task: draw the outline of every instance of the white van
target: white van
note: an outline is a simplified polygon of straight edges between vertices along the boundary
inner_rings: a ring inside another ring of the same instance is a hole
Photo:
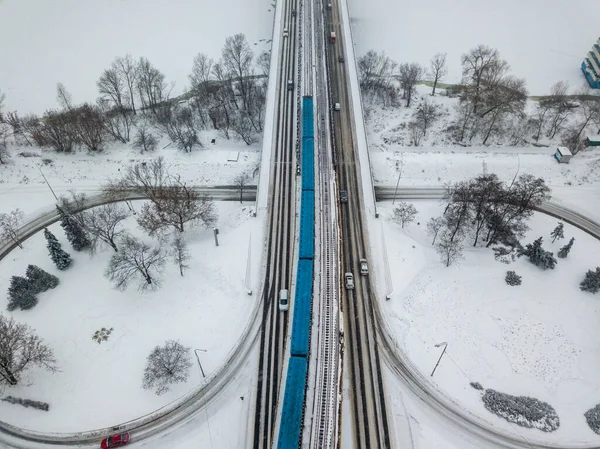
[[[335,103],[334,106],[334,110],[336,111],[340,111],[340,103]]]
[[[347,272],[344,277],[345,279],[345,285],[346,289],[351,290],[355,289],[354,288],[354,281],[353,274],[349,272]]]
[[[289,308],[289,299],[288,290],[286,289],[281,289],[279,295],[279,310],[282,311],[287,311]]]

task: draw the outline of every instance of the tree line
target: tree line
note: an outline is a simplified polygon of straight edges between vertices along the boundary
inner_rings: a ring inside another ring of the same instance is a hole
[[[2,112],[2,103],[5,97],[0,91],[0,165],[7,158],[6,141],[10,136],[20,145],[47,147],[59,152],[69,153],[80,147],[95,152],[102,151],[110,141],[115,141],[124,144],[131,142],[133,147],[143,152],[155,149],[158,142],[155,132],[166,135],[179,149],[188,152],[203,145],[197,133],[204,129],[216,129],[227,139],[238,138],[251,145],[262,131],[270,54],[264,51],[256,59],[244,34],[227,37],[219,60],[215,61],[202,53],[195,56],[189,79],[190,86],[188,92],[177,98],[171,98],[172,85],[167,84],[165,75],[146,58],[135,59],[130,55],[116,58],[108,68],[102,72],[96,84],[99,96],[95,104],[87,103],[76,106],[63,83],[57,83],[57,98],[60,108],[47,110],[42,116],[31,114],[22,117],[17,111]]]
[[[502,59],[498,50],[484,45],[479,45],[461,56],[462,78],[460,85],[449,86],[446,92],[459,97],[454,120],[445,130],[457,144],[469,144],[476,140],[485,145],[495,140],[507,140],[513,147],[532,140],[537,142],[543,135],[550,140],[560,135],[562,144],[568,147],[575,153],[582,148],[585,129],[592,127],[600,133],[600,97],[592,95],[588,87],[572,93],[567,82],[559,81],[552,86],[549,94],[538,101],[533,112],[527,115],[526,106],[528,94],[525,80],[512,75],[510,66],[506,60]],[[416,85],[426,79],[432,84],[431,96],[435,95],[436,88],[448,73],[445,53],[438,53],[431,59],[428,68],[416,63],[397,63],[384,54],[372,50],[358,60],[359,80],[362,94],[367,101],[376,101],[386,106],[397,106],[400,98],[405,99],[405,107],[411,107]],[[414,113],[409,128],[412,144],[418,146],[431,126],[441,115],[439,108],[424,100]]]

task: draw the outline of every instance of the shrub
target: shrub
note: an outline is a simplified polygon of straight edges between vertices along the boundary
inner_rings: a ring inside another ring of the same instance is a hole
[[[13,404],[17,404],[21,405],[25,407],[32,407],[44,411],[49,411],[49,404],[44,402],[10,396],[5,397],[1,400]]]
[[[521,282],[522,277],[518,275],[517,275],[515,271],[507,271],[505,279],[506,283],[511,286],[516,286],[521,285],[522,281]]]
[[[595,433],[600,435],[600,403],[594,407],[588,410],[584,415],[589,426]]]
[[[596,270],[588,270],[583,281],[580,284],[580,290],[592,293],[597,293],[600,289],[600,267],[596,267]]]
[[[559,428],[560,422],[559,418],[554,408],[548,404],[531,397],[521,396],[514,396],[499,392],[491,389],[487,389],[482,397],[484,405],[487,410],[508,421],[523,427],[534,428],[547,432],[553,431]]]
[[[480,391],[484,390],[483,386],[478,382],[470,382],[470,386],[475,389]]]

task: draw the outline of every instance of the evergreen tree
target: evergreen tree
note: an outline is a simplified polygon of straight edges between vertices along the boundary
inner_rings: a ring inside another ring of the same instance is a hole
[[[44,234],[47,241],[47,247],[49,251],[50,256],[52,260],[59,270],[63,270],[67,268],[71,265],[72,261],[71,256],[62,249],[60,244],[54,235],[46,228],[44,231]]]
[[[561,222],[559,222],[555,229],[551,232],[552,242],[553,243],[558,239],[563,239],[564,237],[564,224]]]
[[[61,208],[57,205],[57,209],[61,218],[61,226],[63,229],[67,238],[74,250],[79,251],[87,249],[92,245],[86,233],[76,220],[71,217]]]
[[[562,247],[559,251],[557,255],[560,258],[566,258],[570,251],[573,244],[575,240],[574,236],[573,238],[571,238],[568,244]]]
[[[595,271],[589,270],[586,274],[584,280],[580,284],[580,290],[595,293],[600,291],[600,267],[596,267]]]
[[[35,294],[47,291],[47,290],[55,288],[59,284],[59,279],[55,276],[49,273],[34,265],[29,265],[26,271],[26,275],[31,291]]]
[[[524,255],[528,257],[531,263],[543,269],[554,269],[557,261],[553,256],[552,252],[545,251],[542,247],[543,238],[541,236],[531,244],[527,244],[524,248],[520,249],[518,254],[520,258],[520,256]]]
[[[20,276],[12,276],[8,292],[9,302],[7,308],[8,311],[12,311],[18,308],[25,310],[33,308],[37,303],[37,298],[32,288],[32,281]]]

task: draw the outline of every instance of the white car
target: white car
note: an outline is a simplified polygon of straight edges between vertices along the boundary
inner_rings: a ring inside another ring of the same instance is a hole
[[[289,294],[287,289],[281,289],[279,295],[279,310],[282,311],[287,311],[289,308]]]
[[[368,275],[368,264],[366,259],[360,259],[360,274],[363,275]]]
[[[345,279],[345,285],[346,289],[351,290],[355,289],[354,288],[354,281],[353,274],[349,272],[347,272],[344,277]]]

